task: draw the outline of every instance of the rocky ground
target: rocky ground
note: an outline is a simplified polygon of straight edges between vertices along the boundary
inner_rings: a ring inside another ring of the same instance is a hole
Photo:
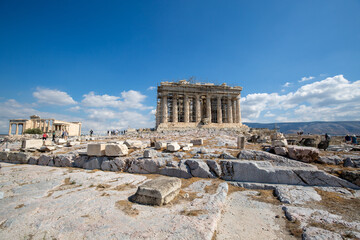
[[[58,144],[48,152],[43,153],[29,149],[19,154],[20,143],[16,141],[6,142],[0,148],[12,150],[1,153],[0,184],[0,239],[268,239],[360,239],[360,194],[358,178],[359,154],[343,144],[332,145],[332,150],[328,151],[306,148],[301,150],[287,145],[281,155],[275,154],[270,142],[246,143],[244,151],[237,149],[237,134],[230,132],[195,132],[175,133],[139,134],[131,136],[72,139],[73,144]],[[173,177],[182,177],[182,186],[179,194],[170,204],[158,207],[138,204],[130,200],[140,185],[161,175]],[[140,141],[141,146],[130,148],[127,156],[117,157],[93,157],[85,155],[88,143],[118,143],[129,139]],[[172,152],[163,149],[157,150],[150,146],[150,138],[159,142],[177,142],[184,146],[194,138],[203,137],[203,144],[186,150],[182,149]],[[150,157],[144,157],[146,151],[151,151]],[[25,161],[32,164],[16,164]]]

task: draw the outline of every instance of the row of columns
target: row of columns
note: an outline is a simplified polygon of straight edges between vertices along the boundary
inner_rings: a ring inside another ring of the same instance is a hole
[[[235,98],[227,97],[227,123],[241,123],[240,95]],[[168,122],[168,94],[164,93],[160,96],[160,101],[161,113],[158,113],[158,117],[160,118],[160,122],[164,123]],[[201,95],[196,93],[195,98],[195,122],[200,122],[203,115],[200,100]],[[172,96],[172,122],[178,122],[178,96],[175,92]],[[223,123],[222,114],[222,101],[223,95],[216,95],[217,101],[217,123]],[[187,123],[190,121],[189,114],[189,95],[184,94],[184,122]],[[208,118],[211,123],[211,101],[212,95],[206,95],[206,118]]]
[[[26,124],[22,123],[18,123],[10,122],[9,125],[9,131],[8,135],[11,135],[12,129],[12,125],[14,125],[15,123],[16,127],[15,135],[19,135],[19,125],[22,125],[22,134],[24,131],[24,125]]]

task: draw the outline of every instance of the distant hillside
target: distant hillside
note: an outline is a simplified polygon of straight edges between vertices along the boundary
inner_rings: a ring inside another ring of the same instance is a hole
[[[360,135],[360,121],[345,121],[323,122],[296,122],[280,123],[276,123],[276,127],[283,133],[289,134],[294,133],[301,131],[305,134],[309,133],[314,134],[322,134],[327,133],[333,135],[340,135],[353,134]],[[275,129],[275,123],[243,123],[252,128],[262,128]]]

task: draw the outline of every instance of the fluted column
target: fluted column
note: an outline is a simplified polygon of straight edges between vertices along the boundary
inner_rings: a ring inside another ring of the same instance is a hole
[[[209,120],[209,123],[211,123],[211,96],[209,95],[207,95],[206,100],[206,116]]]
[[[222,123],[222,116],[221,101],[221,96],[219,96],[221,95],[217,96],[217,123]]]
[[[8,133],[9,137],[11,135],[12,125],[13,124],[9,123],[9,135]]]
[[[197,94],[195,96],[195,109],[196,113],[195,118],[196,118],[195,120],[196,122],[200,122],[201,120],[201,111],[200,100],[200,96],[201,95]]]
[[[228,117],[227,115],[228,119],[228,123],[232,123],[233,122],[232,119],[232,103],[231,98],[228,98],[228,102],[227,100],[228,106]]]
[[[233,107],[232,111],[232,115],[233,123],[236,123],[236,100],[234,99],[230,100],[232,101],[232,107]]]
[[[161,116],[160,113],[160,104],[161,104],[157,99],[156,114],[156,128],[160,123]],[[161,99],[160,100],[161,102]]]
[[[237,104],[236,103],[237,113],[237,119],[236,119],[237,121],[235,122],[240,123],[241,123],[241,114],[240,99],[240,94],[236,100]]]
[[[184,122],[187,123],[189,122],[189,100],[188,95],[184,95]]]
[[[164,93],[162,96],[161,100],[162,102],[161,101],[162,109],[162,113],[161,122],[163,123],[167,123],[167,114],[168,116],[167,111],[167,94]]]
[[[178,122],[178,109],[177,98],[178,98],[177,94],[173,94],[173,99],[172,103],[173,107],[172,118],[172,122]]]
[[[17,123],[16,126],[16,130],[15,135],[18,135],[18,132],[19,128]]]

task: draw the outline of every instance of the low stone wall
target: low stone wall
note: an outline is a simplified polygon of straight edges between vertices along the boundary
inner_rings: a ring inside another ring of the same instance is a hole
[[[26,153],[18,152],[0,152],[0,160],[5,162],[14,163],[43,165],[44,166],[73,167],[88,169],[100,169],[106,171],[119,171],[132,173],[149,174],[159,174],[169,176],[184,178],[190,178],[194,177],[205,178],[219,178],[231,181],[296,185],[344,187],[356,189],[360,189],[359,187],[342,179],[324,172],[311,165],[278,156],[268,160],[260,160],[254,161],[237,159],[233,160],[189,159],[184,159],[177,161],[167,158],[145,158],[123,157],[101,157],[73,154],[69,154],[51,155],[43,154],[38,157],[33,157]]]

